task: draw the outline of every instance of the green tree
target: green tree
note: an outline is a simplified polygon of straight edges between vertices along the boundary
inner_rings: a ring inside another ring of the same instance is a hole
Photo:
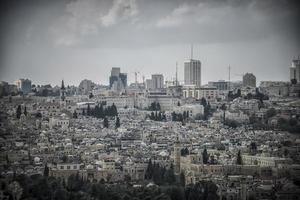
[[[21,109],[21,105],[18,105],[16,112],[16,116],[19,120],[22,112]]]
[[[239,149],[237,156],[236,164],[238,165],[242,165],[242,158],[240,150]]]
[[[181,186],[185,187],[185,176],[183,172],[181,172],[180,175],[180,182]]]
[[[24,112],[23,112],[26,117],[27,115],[27,107],[25,105],[24,110]]]
[[[49,167],[47,166],[47,162],[45,165],[44,172],[43,173],[45,177],[48,177],[49,175]]]
[[[109,127],[109,123],[107,117],[104,117],[103,123],[103,127],[108,128]]]
[[[78,118],[78,115],[75,109],[73,113],[73,118]]]
[[[115,127],[118,128],[120,127],[120,120],[118,116],[116,119],[116,123]]]
[[[266,114],[266,118],[268,119],[276,115],[277,113],[275,109],[276,108],[271,108],[267,110]]]
[[[209,156],[207,152],[207,150],[205,147],[202,153],[203,164],[207,164],[208,162]]]
[[[88,102],[87,111],[87,116],[91,116],[91,111],[90,104]]]

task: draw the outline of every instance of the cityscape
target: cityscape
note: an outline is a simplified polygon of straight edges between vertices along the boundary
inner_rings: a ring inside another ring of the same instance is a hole
[[[185,55],[175,56],[172,61],[173,65],[164,70],[139,68],[133,71],[127,67],[116,65],[113,59],[111,65],[101,68],[102,79],[94,80],[93,71],[89,72],[88,67],[80,80],[71,72],[82,70],[75,67],[71,68],[65,73],[56,70],[46,75],[54,81],[42,80],[38,72],[28,76],[21,70],[19,74],[10,73],[9,67],[1,66],[0,73],[9,74],[14,80],[1,76],[0,87],[0,199],[27,200],[31,199],[60,200],[74,199],[105,200],[128,200],[132,199],[155,200],[295,200],[300,199],[300,63],[299,52],[295,52],[283,68],[288,80],[276,80],[276,70],[270,67],[268,73],[250,68],[237,68],[227,63],[215,70],[216,75],[211,78],[207,75],[208,64],[205,56],[197,54],[199,41],[191,44],[185,43],[190,48]],[[138,14],[138,1],[115,0],[109,12],[120,12],[120,6],[125,9],[123,15],[110,14],[101,18],[103,27],[115,25],[119,19],[125,21]],[[199,7],[207,5],[205,1],[187,6],[192,2],[186,1],[180,9],[176,8],[171,16],[194,11],[192,5]],[[217,71],[226,72],[219,81]],[[20,3],[6,4],[12,8]],[[63,50],[70,51],[77,46],[73,46]],[[83,5],[79,10],[86,10]],[[235,7],[228,2],[228,6]],[[25,6],[18,10],[25,10]],[[86,15],[79,15],[85,19]],[[159,27],[165,24],[161,22]]]

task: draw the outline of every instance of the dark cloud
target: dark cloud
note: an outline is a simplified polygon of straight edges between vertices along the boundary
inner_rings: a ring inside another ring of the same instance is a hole
[[[154,62],[158,70],[164,68],[170,69],[171,66],[165,66],[171,58],[172,63],[186,56],[178,54],[175,56],[170,47],[177,46],[173,49],[185,48],[191,43],[201,47],[201,53],[210,59],[222,57],[222,62],[231,63],[236,59],[238,64],[242,63],[239,57],[234,58],[235,49],[241,49],[252,58],[244,69],[251,66],[262,66],[261,57],[257,56],[256,52],[272,57],[275,49],[279,52],[275,64],[277,69],[288,66],[290,57],[299,54],[300,19],[299,1],[293,0],[185,0],[116,0],[112,1],[84,0],[59,0],[55,1],[41,0],[11,0],[9,1],[1,1],[0,31],[0,53],[1,79],[10,80],[29,75],[34,78],[38,75],[43,77],[43,71],[48,71],[49,81],[56,75],[49,69],[57,69],[65,65],[63,74],[74,68],[81,72],[81,65],[100,66],[108,72],[111,65],[123,65],[117,59],[124,60],[124,67],[132,65],[143,65],[146,61],[141,59],[149,55],[149,49],[165,49],[165,57],[160,57],[153,51],[153,58],[161,60],[162,64]],[[221,63],[208,63],[207,66],[218,67]],[[93,67],[87,75],[96,73],[97,68]],[[216,54],[209,54],[212,45],[216,50]],[[135,60],[133,54],[138,52],[140,56]],[[225,56],[226,48],[232,52]],[[80,77],[78,72],[74,77]],[[206,79],[213,79],[216,77],[209,77]],[[80,80],[72,80],[76,83]],[[266,74],[261,78],[266,78]],[[99,79],[104,79],[102,75]]]

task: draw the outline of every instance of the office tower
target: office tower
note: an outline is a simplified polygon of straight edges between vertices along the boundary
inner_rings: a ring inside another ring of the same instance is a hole
[[[126,73],[122,73],[120,72],[120,68],[113,67],[111,71],[111,75],[109,79],[109,85],[110,89],[117,90],[125,89],[127,86],[127,75]]]
[[[251,73],[246,73],[243,77],[243,85],[244,87],[248,86],[252,87],[256,87],[256,77]]]
[[[290,80],[293,81],[293,80],[297,82],[295,83],[299,83],[300,81],[300,59],[294,59],[292,62],[292,66],[290,68]]]
[[[16,83],[18,90],[24,94],[27,94],[31,92],[31,80],[27,79],[20,79],[16,81]]]
[[[201,64],[200,60],[197,60],[191,59],[189,60],[184,62],[184,81],[185,85],[195,85],[198,87],[202,86],[201,85]]]
[[[152,85],[153,89],[159,89],[164,88],[164,78],[162,74],[153,74],[152,77]]]

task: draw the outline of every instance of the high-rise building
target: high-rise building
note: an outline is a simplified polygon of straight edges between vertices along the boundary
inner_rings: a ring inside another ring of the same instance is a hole
[[[153,89],[159,89],[164,88],[164,78],[162,74],[153,74],[152,77],[152,85]]]
[[[20,79],[16,81],[16,83],[18,90],[24,94],[27,94],[31,92],[31,80],[27,79]]]
[[[201,64],[200,60],[197,60],[191,59],[189,60],[184,62],[184,81],[185,85],[195,85],[198,87],[202,86],[201,85]]]
[[[256,79],[255,75],[254,75],[251,73],[246,73],[243,77],[243,85],[244,87],[248,86],[252,87],[256,87]]]
[[[292,62],[292,66],[290,68],[290,80],[295,80],[298,84],[300,81],[300,59],[294,59]]]
[[[111,71],[111,75],[109,79],[109,85],[110,89],[118,90],[125,89],[127,86],[127,75],[126,73],[122,73],[120,72],[120,68],[113,67]]]

